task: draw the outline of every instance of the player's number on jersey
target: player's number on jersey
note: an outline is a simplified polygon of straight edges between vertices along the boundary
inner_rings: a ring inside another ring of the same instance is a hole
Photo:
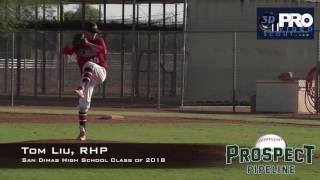
[[[98,64],[99,62],[99,58],[98,57],[94,57],[90,59],[90,61],[95,63]]]

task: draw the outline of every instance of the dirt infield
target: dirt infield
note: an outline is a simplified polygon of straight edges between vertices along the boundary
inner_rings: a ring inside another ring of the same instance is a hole
[[[289,123],[266,122],[237,120],[228,120],[218,119],[214,120],[198,119],[175,118],[161,117],[147,117],[125,116],[126,117],[121,116],[107,115],[102,116],[92,115],[88,115],[88,123],[109,123],[113,124],[126,123],[154,124],[182,124],[201,123],[224,124],[231,124],[254,125],[262,125],[277,126],[294,127],[298,127],[319,128],[320,126],[316,125],[293,124]],[[38,114],[32,114],[10,113],[0,113],[0,123],[78,123],[78,119],[77,115],[60,115]],[[281,116],[283,118],[290,116]],[[296,118],[294,116],[290,118]]]
[[[78,119],[77,115],[52,115],[30,114],[24,114],[4,113],[0,113],[0,123],[77,123]],[[211,123],[214,121],[206,120],[202,120],[182,119],[173,118],[145,117],[126,117],[114,116],[111,119],[108,115],[104,116],[89,115],[88,120],[91,123],[163,123],[167,124],[174,123]]]

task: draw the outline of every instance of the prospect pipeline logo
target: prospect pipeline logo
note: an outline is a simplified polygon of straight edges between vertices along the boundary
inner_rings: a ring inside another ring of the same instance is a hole
[[[315,145],[308,145],[306,144],[295,148],[286,146],[285,141],[280,136],[272,134],[268,134],[258,138],[258,139],[254,148],[241,147],[235,144],[226,146],[225,161],[226,165],[230,165],[234,163],[247,164],[246,169],[246,174],[259,174],[282,175],[288,175],[296,173],[296,164],[298,163],[302,164],[303,163],[310,165],[313,163],[314,152],[316,148]]]
[[[257,34],[257,39],[314,39],[314,8],[257,8],[257,20],[256,24]]]

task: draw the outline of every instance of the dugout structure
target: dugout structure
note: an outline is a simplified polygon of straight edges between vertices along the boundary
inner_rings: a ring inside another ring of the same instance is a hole
[[[188,0],[188,25],[187,50],[188,54],[187,58],[186,75],[185,100],[186,104],[221,105],[247,105],[251,104],[250,98],[256,93],[256,81],[263,80],[277,80],[280,73],[287,72],[293,72],[295,79],[305,79],[309,70],[319,62],[319,22],[316,20],[319,15],[319,2],[296,0],[287,1],[283,0],[217,0],[213,1],[205,0]],[[315,27],[316,31],[314,40],[257,40],[256,33],[256,15],[257,7],[313,7],[314,11]]]

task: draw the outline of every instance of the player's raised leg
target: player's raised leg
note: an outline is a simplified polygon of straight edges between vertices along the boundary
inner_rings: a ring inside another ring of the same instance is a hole
[[[75,90],[75,92],[80,98],[84,98],[85,96],[84,92],[87,86],[91,81],[93,77],[92,67],[88,66],[85,66],[84,69],[84,73],[83,71],[82,77],[80,82],[80,86]]]

